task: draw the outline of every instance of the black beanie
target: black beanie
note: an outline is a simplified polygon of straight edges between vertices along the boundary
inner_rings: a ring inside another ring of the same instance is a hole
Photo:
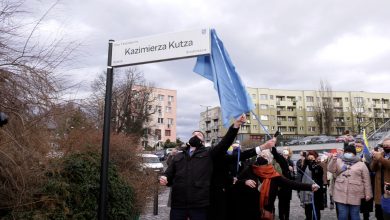
[[[344,147],[344,153],[349,152],[354,154],[355,156],[357,154],[356,149],[354,145],[347,145],[345,146]]]

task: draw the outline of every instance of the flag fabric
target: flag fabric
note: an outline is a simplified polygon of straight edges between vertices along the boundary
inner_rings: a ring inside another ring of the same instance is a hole
[[[363,151],[366,153],[370,153],[369,149],[369,145],[368,140],[367,138],[365,128],[363,131],[363,138],[364,146]]]
[[[215,89],[218,93],[222,114],[223,125],[228,128],[230,119],[239,117],[243,113],[250,112],[254,107],[251,99],[237,72],[236,71],[227,51],[224,46],[222,41],[218,37],[214,29],[211,29],[210,33],[211,41],[211,55],[199,56],[193,71],[213,82]]]

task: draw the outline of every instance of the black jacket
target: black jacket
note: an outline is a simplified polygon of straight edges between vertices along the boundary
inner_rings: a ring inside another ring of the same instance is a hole
[[[239,130],[231,126],[222,140],[216,146],[208,148],[204,147],[204,146],[195,150],[191,157],[189,155],[188,148],[182,152],[175,155],[175,156],[165,172],[165,175],[169,181],[167,185],[172,187],[172,199],[171,208],[196,208],[209,206],[210,189],[210,185],[213,168],[213,161],[217,156],[225,154],[227,150],[233,142]]]
[[[250,193],[252,194],[247,200],[243,200],[239,202],[251,208],[249,211],[248,208],[243,208],[246,212],[241,215],[239,219],[245,219],[249,220],[254,219],[259,219],[260,212],[259,195],[262,193],[257,190],[257,187],[253,189],[245,185],[245,181],[249,179],[253,180],[256,182],[263,180],[255,175],[253,171],[252,166],[248,166],[239,176],[239,180],[236,184],[246,190],[242,192],[248,194]],[[274,209],[275,211],[274,202],[275,202],[279,187],[284,186],[289,189],[308,191],[312,189],[312,184],[305,184],[293,181],[286,178],[282,176],[278,176],[271,179],[270,187],[269,192],[268,203],[263,208],[274,213]]]

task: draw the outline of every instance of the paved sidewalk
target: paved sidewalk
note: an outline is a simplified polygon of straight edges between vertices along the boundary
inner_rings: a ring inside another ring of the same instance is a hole
[[[169,213],[170,209],[167,205],[167,203],[169,192],[169,188],[162,187],[159,197],[159,204],[158,215],[153,215],[153,199],[147,206],[145,212],[141,215],[140,220],[165,220],[169,219]],[[293,191],[292,199],[290,205],[290,220],[304,220],[305,218],[304,209],[300,206],[300,202],[297,196],[296,191]],[[336,213],[335,209],[331,210],[329,208],[325,208],[325,210],[321,211],[321,220],[337,220]],[[274,219],[279,219],[277,213],[278,213],[277,206],[278,202],[276,199],[275,203],[276,211],[276,218]],[[374,213],[370,213],[370,220],[375,220]],[[360,219],[363,219],[362,215]]]

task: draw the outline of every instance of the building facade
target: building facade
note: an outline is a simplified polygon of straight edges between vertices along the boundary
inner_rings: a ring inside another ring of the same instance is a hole
[[[149,109],[155,109],[155,113],[151,115],[150,120],[148,123],[148,127],[150,128],[148,132],[147,140],[144,140],[144,146],[155,146],[162,147],[162,144],[166,142],[168,139],[172,142],[176,142],[176,129],[177,107],[177,91],[168,89],[158,88],[153,88],[153,97],[154,101],[153,106],[149,106]]]
[[[312,90],[285,90],[262,88],[246,88],[255,106],[254,111],[257,115],[266,129],[272,134],[276,132],[278,128],[282,131],[285,137],[297,137],[324,134],[324,129],[320,129],[319,123],[324,127],[324,121],[323,117],[321,122],[318,121],[318,114],[321,110],[322,103],[326,101],[331,105],[332,112],[331,123],[328,134],[336,136],[340,135],[346,130],[350,130],[355,133],[359,133],[364,129],[371,131],[380,127],[380,125],[390,119],[390,94],[386,93],[350,92],[333,91],[327,96],[320,92]],[[265,133],[253,114],[248,114],[248,122],[240,130],[239,139],[244,140],[260,140],[264,137]],[[220,136],[226,131],[221,124],[220,110],[218,120],[215,119],[217,113],[213,114],[209,121],[203,121],[205,112],[201,113],[200,127],[205,133],[209,135],[211,140],[216,136]],[[213,129],[218,121],[219,129]]]

